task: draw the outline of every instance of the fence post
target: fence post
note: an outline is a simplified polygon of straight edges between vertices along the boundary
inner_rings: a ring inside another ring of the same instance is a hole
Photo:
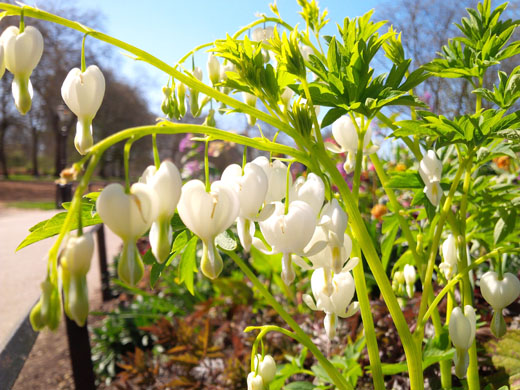
[[[96,228],[99,261],[101,281],[102,297],[104,303],[114,298],[110,288],[110,279],[108,270],[106,246],[104,228],[104,224],[99,224]]]

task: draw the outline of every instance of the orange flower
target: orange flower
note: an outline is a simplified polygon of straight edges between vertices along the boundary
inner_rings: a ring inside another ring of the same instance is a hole
[[[372,209],[371,212],[372,216],[376,219],[380,221],[382,221],[382,217],[387,213],[387,207],[384,205],[380,204],[376,204]]]
[[[510,165],[510,157],[506,156],[501,156],[494,159],[493,160],[497,165],[500,169],[508,170]]]

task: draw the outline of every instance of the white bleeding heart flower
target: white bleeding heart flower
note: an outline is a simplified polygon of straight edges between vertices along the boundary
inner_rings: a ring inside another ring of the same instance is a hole
[[[16,107],[23,116],[30,110],[32,102],[33,89],[29,79],[32,72],[39,62],[43,53],[43,47],[44,43],[42,35],[37,28],[27,25],[22,33],[19,28],[14,26],[9,26],[2,34],[0,38],[4,49],[5,63],[6,68],[13,74],[12,92]]]
[[[78,68],[73,68],[68,74],[63,83],[61,90],[61,94],[64,101],[69,108],[78,118],[74,143],[79,153],[84,155],[88,149],[93,145],[92,126],[92,121],[100,107],[102,103],[105,91],[105,79],[100,69],[95,65],[91,65],[83,72]]]
[[[419,164],[419,173],[425,185],[424,192],[430,201],[434,206],[438,206],[442,197],[443,193],[440,183],[443,168],[442,163],[438,158],[434,150],[428,150]]]
[[[516,300],[520,294],[520,282],[517,277],[517,276],[511,273],[505,273],[502,279],[499,279],[498,274],[492,271],[488,271],[480,278],[480,288],[483,298],[493,307],[493,317],[491,323],[491,330],[496,337],[502,337],[507,330],[507,327],[502,313],[502,309],[508,306]]]
[[[343,244],[346,229],[348,225],[348,217],[344,210],[341,207],[337,199],[333,197],[332,201],[327,203],[323,208],[321,213],[319,225],[327,229],[328,235],[328,241],[336,244],[339,246]]]
[[[0,79],[2,78],[5,72],[5,51],[2,43],[0,39]]]
[[[416,270],[414,266],[407,263],[404,267],[403,274],[406,285],[406,289],[407,293],[410,298],[412,297],[414,292],[415,292],[415,286],[414,286],[416,278]]]
[[[236,164],[232,164],[227,167],[222,174],[221,181],[230,185],[237,194],[240,204],[240,210],[238,219],[237,230],[242,245],[247,252],[250,249],[255,228],[254,221],[257,220],[258,213],[264,203],[269,184],[267,176],[262,168],[252,162],[245,165],[243,174],[240,166]]]
[[[456,352],[454,357],[455,369],[456,374],[459,378],[463,378],[466,374],[467,369],[469,362],[469,356],[467,351],[473,343],[476,331],[476,317],[474,308],[470,305],[466,305],[463,313],[461,307],[455,307],[452,311],[449,324],[449,333],[452,343],[456,349]]]
[[[334,153],[346,153],[347,155],[344,165],[345,172],[348,173],[352,172],[355,166],[355,163],[358,146],[358,142],[359,138],[356,126],[348,115],[344,115],[335,121],[332,126],[332,133],[335,140],[339,145],[339,147],[332,143],[325,143],[328,150]],[[371,154],[377,151],[379,147],[376,145],[369,147],[368,146],[371,140],[372,132],[371,127],[368,127],[363,139],[363,154]],[[357,117],[356,122],[359,128],[361,125],[361,119]]]
[[[144,266],[136,245],[137,239],[145,233],[157,217],[157,207],[158,201],[156,192],[146,184],[136,183],[131,186],[129,194],[125,193],[124,186],[114,182],[103,189],[96,202],[96,208],[99,215],[105,224],[117,235],[123,240],[123,250],[118,265],[118,274],[121,280],[131,285],[135,285],[142,277],[144,272]]]
[[[262,376],[258,374],[258,375],[254,372],[252,372],[248,374],[247,381],[247,389],[250,390],[265,390]]]
[[[149,237],[152,252],[157,260],[161,263],[165,261],[169,255],[171,247],[171,241],[172,231],[170,223],[171,219],[175,212],[181,193],[182,181],[177,167],[171,161],[163,161],[160,165],[158,170],[155,166],[148,166],[143,173],[139,181],[149,186],[156,192],[158,201],[157,206],[157,219],[153,222],[150,230]]]
[[[499,280],[497,272],[489,271],[480,278],[480,287],[482,295],[487,302],[492,306],[494,310],[498,311],[508,306],[516,300],[520,294],[520,282],[517,276],[509,272],[504,274],[502,280]]]
[[[282,162],[278,160],[275,160],[271,162],[264,156],[259,156],[251,162],[262,168],[268,179],[268,191],[265,199],[265,203],[269,203],[278,202],[285,198],[286,194],[287,166]],[[289,185],[292,185],[292,178],[290,175],[289,180]]]
[[[313,173],[309,173],[306,179],[302,176],[298,177],[290,189],[289,196],[289,200],[292,204],[293,201],[305,201],[313,210],[316,217],[319,215],[325,198],[325,185],[320,177]]]
[[[350,256],[352,248],[352,242],[350,238],[347,234],[343,233],[343,239],[341,243],[337,240],[331,240],[331,232],[322,226],[318,226],[315,230],[313,236],[305,250],[307,252],[317,243],[323,241],[328,243],[325,248],[319,252],[308,257],[312,264],[314,269],[321,268],[325,268],[333,270],[335,273],[339,273],[343,268],[344,264]]]
[[[285,205],[280,202],[276,202],[274,211],[269,218],[259,222],[260,229],[265,239],[272,249],[268,251],[263,244],[263,242],[257,238],[253,238],[253,246],[267,254],[282,253],[282,278],[286,284],[291,284],[295,277],[294,270],[292,264],[292,254],[305,255],[311,255],[322,249],[327,243],[321,242],[315,245],[309,252],[305,252],[304,250],[314,233],[316,226],[316,218],[313,210],[308,204],[302,201],[295,201],[290,203],[287,214],[285,214]]]
[[[201,260],[201,270],[205,276],[211,279],[215,279],[219,275],[223,268],[223,262],[215,245],[215,237],[229,228],[238,216],[240,209],[240,205],[239,200],[235,192],[230,188],[228,184],[218,181],[212,183],[210,192],[206,192],[204,183],[198,180],[191,180],[182,187],[182,192],[178,207],[178,213],[185,225],[203,241],[203,256]]]
[[[213,85],[217,84],[220,80],[221,73],[220,72],[220,63],[218,59],[215,55],[211,54],[208,57],[207,67],[209,78]]]
[[[438,158],[434,150],[428,150],[421,161],[419,165],[419,173],[425,184],[429,182],[440,182],[442,174],[442,162]]]
[[[255,363],[254,361],[255,371],[258,365],[258,373],[262,378],[264,385],[268,385],[271,381],[272,382],[276,374],[276,363],[272,356],[268,354],[264,355],[263,360],[261,355],[257,354],[255,357]]]
[[[260,27],[259,27],[253,30],[251,36],[251,40],[254,41],[258,42],[267,43],[267,41],[273,38],[274,34],[274,27],[272,26],[268,26],[264,28]]]
[[[63,287],[64,307],[67,316],[76,322],[80,326],[84,326],[89,312],[89,308],[87,284],[86,276],[89,270],[94,249],[94,241],[91,233],[87,233],[80,236],[70,235],[60,258],[60,278]]]
[[[442,197],[443,193],[443,191],[441,186],[439,182],[432,182],[425,185],[424,192],[429,200],[434,206],[438,206]]]
[[[314,271],[311,278],[311,287],[314,298],[314,301],[310,295],[304,294],[303,299],[308,306],[313,310],[325,311],[326,315],[324,322],[325,329],[329,339],[335,338],[336,331],[337,317],[346,318],[358,312],[359,306],[357,302],[351,302],[355,292],[355,288],[354,279],[349,271],[358,264],[359,258],[354,258],[350,260],[342,271],[333,275],[331,269],[319,268]],[[331,294],[328,293],[327,289],[330,284],[334,287]],[[328,279],[332,279],[332,283],[329,283]]]
[[[447,238],[443,243],[441,247],[442,256],[444,261],[439,265],[440,270],[442,271],[447,280],[449,280],[456,274],[457,270],[457,263],[458,259],[457,252],[456,240],[453,234],[450,234]]]

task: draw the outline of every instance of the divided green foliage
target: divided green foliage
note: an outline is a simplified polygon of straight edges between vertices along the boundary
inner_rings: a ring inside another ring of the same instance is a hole
[[[328,43],[327,55],[325,61],[311,55],[307,66],[320,78],[309,85],[310,93],[314,103],[324,106],[333,107],[325,117],[322,126],[327,126],[349,111],[355,111],[372,119],[383,107],[395,105],[425,107],[424,103],[409,92],[429,76],[421,67],[408,75],[411,60],[404,58],[404,51],[398,34],[390,27],[386,33],[379,34],[379,30],[385,25],[386,21],[376,22],[371,22],[372,10],[361,17],[352,19],[345,18],[343,27],[338,26],[342,42],[334,37],[325,37]],[[371,63],[377,52],[383,47],[387,56],[394,64],[389,72],[375,76]],[[302,94],[301,86],[298,93]]]
[[[520,42],[514,42],[508,45],[507,44],[519,23],[510,19],[506,20],[499,20],[508,3],[497,6],[492,12],[490,0],[484,0],[483,3],[479,3],[476,9],[467,8],[468,16],[463,18],[457,26],[464,36],[453,38],[442,49],[441,58],[435,59],[424,67],[436,76],[450,78],[462,77],[472,81],[472,77],[481,77],[488,68],[499,63],[503,60],[520,53]]]

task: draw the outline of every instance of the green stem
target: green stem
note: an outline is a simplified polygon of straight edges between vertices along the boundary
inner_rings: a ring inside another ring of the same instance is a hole
[[[92,175],[101,157],[101,153],[97,154],[93,154],[87,168],[77,187],[72,200],[59,234],[55,242],[49,251],[48,259],[51,265],[49,268],[54,272],[51,272],[51,278],[53,283],[57,283],[57,265],[58,251],[63,240],[66,235],[70,230],[70,227],[76,214],[81,207],[81,201],[82,195],[88,187]]]
[[[315,136],[318,143],[323,144],[323,140],[321,132],[321,128],[319,124],[314,106],[308,85],[307,81],[305,78],[301,78],[300,80],[304,89],[305,94],[308,102],[310,106],[311,114],[313,122],[315,132]]]
[[[157,144],[157,134],[155,133],[152,134],[153,148],[154,164],[156,169],[158,170],[160,166],[160,161]]]
[[[438,222],[436,225],[435,232],[429,251],[427,266],[423,287],[423,294],[422,294],[418,318],[422,318],[427,309],[428,297],[433,292],[432,283],[434,267],[443,227],[447,217],[448,212],[450,212],[453,198],[465,168],[469,163],[469,159],[462,162],[459,166],[452,183],[449,193],[444,202]],[[415,333],[418,344],[422,343],[424,328],[423,326],[417,326]]]
[[[458,263],[460,271],[464,271],[468,266],[468,259],[466,239],[466,219],[468,200],[468,196],[471,180],[472,165],[468,164],[465,169],[465,175],[463,185],[463,191],[459,215],[461,246],[460,251],[461,255]],[[467,381],[469,390],[476,390],[480,389],[476,345],[476,341],[475,339],[468,352],[470,360],[467,373]],[[474,306],[472,286],[469,278],[469,274],[465,273],[462,279],[462,287],[463,304],[466,305]],[[473,151],[469,152],[468,161],[472,161]],[[478,106],[479,101],[477,99],[477,112],[479,108]]]
[[[373,244],[362,217],[354,201],[353,196],[334,163],[328,156],[322,144],[321,148],[315,150],[317,158],[331,177],[333,182],[337,185],[349,218],[354,237],[358,242],[362,250],[391,315],[403,345],[406,357],[410,379],[411,389],[416,390],[424,388],[423,378],[422,359],[421,351],[415,343],[405,318],[394,293],[392,287]]]
[[[209,167],[209,159],[208,155],[209,141],[209,137],[208,137],[205,142],[204,160],[205,180],[205,186],[206,192],[210,192],[211,186],[210,187]]]
[[[292,164],[292,162],[290,162],[287,167],[286,176],[286,193],[285,202],[284,215],[287,215],[289,210],[290,198],[289,200],[290,190],[290,185],[291,173],[290,169]]]
[[[81,53],[81,73],[84,73],[86,70],[85,50],[85,42],[88,35],[88,33],[85,33],[82,40]]]
[[[130,190],[129,166],[130,152],[132,145],[135,140],[135,138],[134,137],[130,137],[126,142],[124,148],[124,159],[125,181],[125,192],[128,194]]]
[[[24,32],[25,28],[24,16],[24,12],[23,7],[20,14],[19,31],[20,34]]]
[[[207,126],[188,124],[173,123],[168,121],[163,121],[156,125],[136,127],[124,130],[107,137],[96,144],[89,149],[89,155],[100,152],[102,152],[111,146],[132,136],[143,136],[150,135],[154,133],[161,134],[181,134],[185,133],[204,134],[210,136],[212,140],[222,140],[252,147],[260,150],[269,151],[275,154],[284,154],[289,155],[308,166],[309,161],[306,153],[291,147],[273,142],[267,139],[254,139],[241,135]]]
[[[335,384],[340,389],[353,389],[353,388],[330,361],[325,357],[289,313],[287,313],[280,303],[274,298],[241,258],[236,253],[229,251],[224,251],[235,263],[250,280],[267,302],[293,330],[295,335],[300,343],[309,349],[309,351],[313,354]]]
[[[373,380],[374,389],[379,390],[384,390],[385,386],[381,363],[379,355],[379,350],[374,325],[373,317],[371,311],[369,296],[366,284],[361,255],[358,245],[353,242],[353,254],[360,259],[358,265],[354,266],[353,273],[357,296],[360,307],[362,320],[367,346]]]
[[[476,269],[481,264],[489,258],[494,256],[501,251],[502,251],[506,248],[498,248],[482,256],[476,260],[469,266],[462,270],[449,281],[443,289],[439,292],[430,306],[422,318],[421,322],[421,326],[425,326],[430,316],[436,311],[438,306],[446,294],[450,292],[456,285],[460,281],[472,270]]]

